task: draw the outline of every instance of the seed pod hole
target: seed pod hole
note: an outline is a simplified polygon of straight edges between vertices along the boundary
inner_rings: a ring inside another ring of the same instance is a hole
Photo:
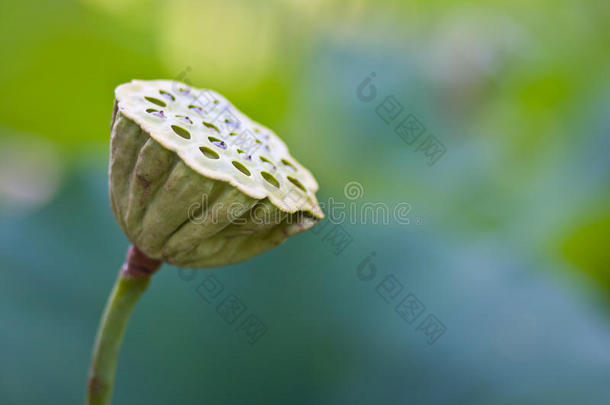
[[[161,111],[151,108],[150,108],[145,111],[148,113],[159,118],[165,118],[165,116],[162,110]]]
[[[203,146],[199,148],[203,155],[211,159],[219,159],[219,154],[208,147]]]
[[[174,132],[181,137],[185,139],[190,139],[190,132],[187,130],[181,127],[176,125],[172,125],[171,127]]]
[[[287,168],[295,172],[296,172],[296,167],[288,161],[285,159],[281,159],[282,164]]]
[[[209,122],[205,121],[203,121],[202,124],[208,128],[212,129],[218,133],[220,133],[220,130],[213,124]]]
[[[276,168],[274,164],[267,158],[263,156],[260,156],[260,160],[264,163],[266,167],[270,169],[274,169]]]
[[[232,161],[233,166],[245,175],[249,177],[251,173],[250,172],[243,164],[238,161]]]
[[[164,98],[169,101],[175,101],[175,97],[171,94],[168,92],[163,90],[159,90],[160,95]]]
[[[287,176],[287,179],[293,184],[300,189],[305,192],[307,192],[307,191],[304,185],[298,180],[297,179],[290,176]]]
[[[278,188],[280,187],[280,183],[279,182],[274,176],[267,172],[266,171],[262,171],[261,174],[262,177],[269,183],[275,187]]]
[[[176,118],[185,123],[192,125],[193,123],[191,119],[187,116],[183,115],[176,115]]]
[[[229,118],[225,118],[227,119],[224,119],[224,123],[225,123],[227,127],[232,127],[230,128],[236,129],[240,127],[240,122]]]
[[[217,138],[213,137],[208,137],[208,140],[213,144],[218,147],[222,149],[226,149],[227,147],[225,142]]]
[[[244,155],[242,156],[240,156],[244,159],[250,161],[252,160],[252,156],[248,154],[246,154],[246,152],[241,149],[237,149],[237,151],[240,155]]]
[[[190,105],[187,107],[191,110],[195,111],[200,114],[203,115],[203,109],[201,107],[194,105]]]
[[[147,96],[145,96],[145,99],[150,102],[157,105],[162,107],[166,107],[166,103],[163,101],[153,97]]]

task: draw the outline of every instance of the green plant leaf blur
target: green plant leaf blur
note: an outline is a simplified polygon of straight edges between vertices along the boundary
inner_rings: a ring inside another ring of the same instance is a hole
[[[359,214],[364,204],[410,205],[409,224],[348,221],[341,225],[352,241],[338,255],[328,230],[337,229],[329,219],[271,251],[240,265],[194,272],[166,266],[154,277],[127,330],[117,371],[116,404],[509,404],[610,404],[610,250],[610,1],[364,1],[281,0],[261,1],[64,0],[51,2],[24,0],[1,5],[0,25],[0,404],[82,404],[87,370],[97,323],[128,244],[111,214],[107,192],[108,140],[114,87],[133,79],[175,79],[219,91],[249,116],[275,130],[320,183],[319,200],[351,204]],[[406,116],[412,116],[425,132],[411,144],[397,133],[397,127]],[[399,304],[412,293],[426,309],[410,323],[400,316]],[[446,332],[430,346],[421,324],[430,313],[444,324]],[[223,317],[222,300],[232,294],[247,308],[232,324]],[[251,314],[265,325],[266,333],[253,344],[241,324]],[[211,274],[224,286],[217,300],[205,301],[200,284]],[[447,150],[432,166],[421,142],[431,135]],[[401,113],[388,124],[379,114],[388,96],[393,96]],[[371,102],[357,89],[370,74],[376,93]],[[394,276],[402,287],[393,297],[387,294],[387,276]],[[372,263],[376,271],[374,280],[361,280],[359,271]],[[346,185],[355,181],[363,188],[357,199],[346,194]]]

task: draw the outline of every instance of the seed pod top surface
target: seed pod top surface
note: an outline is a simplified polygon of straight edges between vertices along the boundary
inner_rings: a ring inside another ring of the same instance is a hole
[[[257,199],[268,198],[272,204],[287,213],[306,212],[319,219],[324,217],[315,196],[318,185],[312,174],[292,157],[283,141],[270,129],[252,120],[236,108],[225,98],[215,91],[195,88],[179,82],[166,80],[148,81],[135,80],[116,87],[115,93],[118,111],[124,116],[132,120],[162,146],[176,153],[185,164],[196,172],[208,178],[227,182],[248,196]]]

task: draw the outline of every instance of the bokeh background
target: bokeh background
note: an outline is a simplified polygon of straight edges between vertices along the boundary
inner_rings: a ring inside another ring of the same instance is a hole
[[[347,202],[343,187],[354,180],[362,185],[363,194],[356,202],[410,203],[410,224],[343,224],[352,242],[338,254],[323,224],[244,264],[192,273],[165,265],[137,307],[127,332],[118,369],[115,404],[542,404],[610,404],[610,156],[610,3],[606,1],[374,1],[300,0],[244,1],[62,0],[50,2],[25,0],[2,3],[0,18],[0,404],[82,404],[89,358],[99,317],[128,245],[109,208],[107,186],[109,126],[114,87],[132,79],[179,78],[223,93],[246,113],[280,133],[298,159],[314,172],[321,186],[319,198]],[[446,147],[446,152],[432,167],[422,151],[406,143],[376,114],[376,107],[390,94]],[[207,275],[214,275],[233,294],[268,328],[254,345],[237,326],[225,323],[215,304],[203,301],[196,290]],[[394,308],[409,292],[425,306],[425,312],[413,323],[404,322]],[[405,287],[395,301],[386,303],[377,286],[390,274]],[[418,326],[431,313],[446,330],[432,345]],[[356,96],[357,86],[374,71],[377,99],[365,103]],[[374,281],[359,280],[356,270],[367,256],[378,271]]]

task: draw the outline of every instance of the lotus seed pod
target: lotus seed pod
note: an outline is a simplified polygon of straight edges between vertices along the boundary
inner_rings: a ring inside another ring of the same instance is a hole
[[[225,265],[245,260],[283,242],[286,238],[309,228],[324,217],[315,195],[318,185],[311,173],[291,156],[286,146],[274,132],[250,119],[219,94],[210,90],[200,90],[179,82],[161,80],[157,81],[133,81],[117,87],[111,127],[110,177],[110,196],[112,209],[119,224],[132,243],[148,256],[174,265],[188,267],[205,267]]]

